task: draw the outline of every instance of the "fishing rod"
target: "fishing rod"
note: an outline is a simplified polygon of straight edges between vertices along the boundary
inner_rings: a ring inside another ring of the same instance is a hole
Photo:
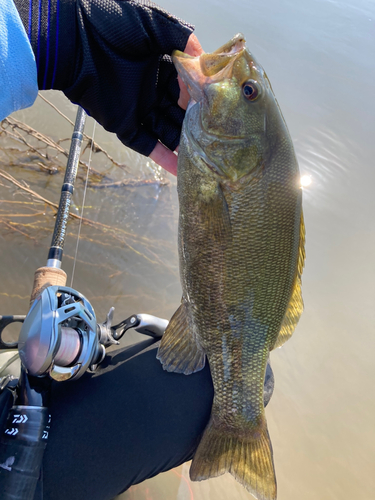
[[[24,316],[0,316],[0,350],[18,349],[22,369],[16,386],[11,376],[0,377],[0,393],[6,389],[12,390],[13,404],[9,411],[5,426],[1,431],[0,452],[0,491],[2,500],[33,500],[51,427],[51,418],[49,407],[52,381],[62,382],[77,379],[87,371],[94,371],[105,357],[106,347],[119,343],[119,339],[132,327],[138,332],[157,338],[162,336],[169,321],[146,314],[135,314],[112,327],[114,311],[112,306],[103,323],[97,324],[94,310],[90,303],[81,293],[66,285],[67,275],[61,268],[66,231],[82,145],[86,113],[80,106],[77,113],[51,244],[46,265],[36,270],[28,315]],[[22,322],[18,342],[5,342],[2,337],[3,331],[8,325],[15,322]]]

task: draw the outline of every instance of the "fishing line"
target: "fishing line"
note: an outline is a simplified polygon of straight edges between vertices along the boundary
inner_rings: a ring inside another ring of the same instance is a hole
[[[93,152],[95,132],[96,126],[96,121],[94,120],[92,136],[89,158],[87,171],[83,196],[82,206],[81,210],[79,226],[78,231],[77,240],[74,258],[71,279],[70,287],[73,288],[73,281],[75,270],[79,244],[81,230],[84,208],[86,195],[88,182],[89,173],[91,166],[92,152]]]

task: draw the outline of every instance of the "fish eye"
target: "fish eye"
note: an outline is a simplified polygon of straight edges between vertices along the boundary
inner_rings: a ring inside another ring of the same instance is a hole
[[[250,80],[246,82],[243,85],[242,89],[244,97],[248,100],[253,101],[257,99],[257,98],[260,94],[260,90],[259,86],[256,81]]]

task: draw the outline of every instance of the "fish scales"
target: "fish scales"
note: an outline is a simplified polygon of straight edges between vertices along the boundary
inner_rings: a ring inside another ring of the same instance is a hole
[[[243,364],[252,364],[260,345],[269,344],[269,350],[276,339],[289,298],[294,276],[289,262],[294,258],[291,245],[285,245],[285,240],[293,239],[295,230],[294,223],[286,224],[279,203],[272,212],[269,201],[262,207],[260,200],[263,194],[263,183],[268,181],[266,176],[259,182],[232,196],[229,191],[227,198],[229,214],[237,204],[248,207],[238,211],[231,219],[232,235],[230,243],[227,242],[224,249],[209,238],[210,230],[201,220],[200,203],[195,201],[199,196],[199,187],[204,180],[199,170],[190,168],[187,161],[186,166],[179,174],[179,192],[181,207],[180,238],[184,249],[185,272],[183,276],[183,286],[199,307],[193,308],[195,323],[199,326],[200,342],[208,357],[215,361],[222,356],[224,336],[234,366],[241,370]],[[263,380],[259,383],[259,370],[263,376],[268,352],[257,370],[256,384],[259,401],[263,402]],[[279,225],[283,226],[283,237],[277,239],[274,245],[269,244],[269,233],[279,232]],[[285,202],[294,220],[295,202],[292,196],[285,196]],[[251,377],[243,391],[243,395],[254,394]],[[210,363],[211,372],[223,371],[224,363]],[[223,387],[215,387],[215,397],[219,398]],[[197,193],[195,200],[191,195],[193,188],[185,184],[193,184]],[[216,378],[222,383],[224,376],[224,372],[218,378],[213,375],[214,383]],[[250,374],[254,374],[253,370],[247,369]]]
[[[201,369],[207,355],[214,386],[214,400],[210,419],[192,463],[190,475],[193,480],[200,480],[230,472],[258,499],[270,500],[276,498],[276,483],[271,446],[264,412],[263,387],[269,351],[290,337],[302,311],[300,280],[304,258],[303,244],[304,236],[298,166],[289,134],[265,73],[245,47],[243,36],[239,34],[226,45],[199,61],[176,55],[174,61],[192,96],[183,127],[179,153],[178,173],[180,274],[183,293],[182,303],[164,334],[157,356],[166,370],[188,374]],[[252,102],[246,102],[253,86],[261,95]]]

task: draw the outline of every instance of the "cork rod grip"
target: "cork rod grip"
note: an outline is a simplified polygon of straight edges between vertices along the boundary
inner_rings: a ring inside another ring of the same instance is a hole
[[[65,286],[67,279],[67,275],[62,269],[49,267],[41,267],[36,270],[34,277],[34,282],[30,300],[30,306],[34,301],[47,287],[52,286]]]

